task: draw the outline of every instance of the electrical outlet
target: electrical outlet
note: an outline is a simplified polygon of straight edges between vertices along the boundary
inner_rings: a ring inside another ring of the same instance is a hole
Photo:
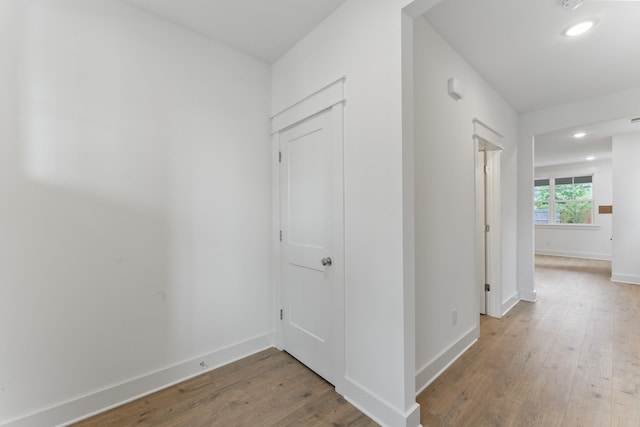
[[[452,311],[452,324],[454,327],[457,323],[457,310],[455,307]]]

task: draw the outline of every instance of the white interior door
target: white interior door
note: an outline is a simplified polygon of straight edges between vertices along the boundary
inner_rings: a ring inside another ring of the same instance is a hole
[[[281,316],[283,324],[283,348],[328,381],[335,384],[335,374],[339,357],[340,344],[336,339],[342,335],[338,329],[343,327],[343,261],[342,244],[343,223],[342,132],[341,113],[338,121],[333,107],[290,127],[281,132],[279,137],[280,161],[281,273],[284,309]]]
[[[502,147],[495,143],[474,133],[474,139],[477,143],[476,178],[476,195],[477,259],[477,277],[480,300],[480,313],[499,318],[502,314],[501,287],[501,245],[500,214],[501,209],[500,192],[500,162]],[[497,136],[501,135],[487,127]]]
[[[486,156],[485,177],[485,221],[486,225],[485,240],[485,282],[489,287],[485,294],[486,305],[485,308],[486,314],[496,317],[502,317],[501,284],[501,235],[500,220],[501,216],[500,179],[500,164],[501,150],[488,150],[484,152]]]

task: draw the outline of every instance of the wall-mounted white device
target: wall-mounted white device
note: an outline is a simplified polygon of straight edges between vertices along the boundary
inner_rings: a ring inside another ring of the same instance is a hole
[[[463,96],[463,88],[461,83],[459,79],[455,78],[450,78],[448,81],[448,93],[455,101],[460,100]]]

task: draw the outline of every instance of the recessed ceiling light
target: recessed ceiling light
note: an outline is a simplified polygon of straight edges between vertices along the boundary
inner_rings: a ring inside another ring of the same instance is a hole
[[[563,32],[564,36],[572,37],[580,35],[590,30],[594,26],[595,22],[593,20],[589,20],[574,25]]]
[[[582,138],[586,136],[586,133],[584,132],[578,132],[573,135],[574,138],[578,139]]]
[[[585,159],[588,161],[591,161],[595,159],[595,157],[593,156],[589,156]]]

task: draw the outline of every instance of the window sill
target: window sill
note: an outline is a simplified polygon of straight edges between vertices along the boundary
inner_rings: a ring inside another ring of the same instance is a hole
[[[535,224],[535,229],[553,229],[576,230],[598,230],[601,228],[600,225],[594,224]]]

